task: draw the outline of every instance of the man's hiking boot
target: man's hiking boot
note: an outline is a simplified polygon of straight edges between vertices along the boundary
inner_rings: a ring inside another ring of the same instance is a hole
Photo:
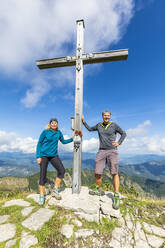
[[[54,188],[52,194],[51,194],[53,198],[54,196],[57,200],[61,200],[62,198],[59,193],[58,189]]]
[[[116,210],[118,210],[120,205],[120,198],[118,193],[114,193],[113,202],[112,207]]]
[[[40,195],[39,206],[43,206],[45,202],[45,196],[44,195]]]
[[[101,196],[101,192],[99,188],[100,187],[95,186],[97,187],[94,189],[90,189],[89,192],[90,195],[94,195]]]

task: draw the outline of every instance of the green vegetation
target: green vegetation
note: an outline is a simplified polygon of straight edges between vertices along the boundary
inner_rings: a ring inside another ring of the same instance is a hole
[[[119,173],[120,181],[120,192],[123,194],[130,194],[135,196],[144,198],[145,197],[155,199],[165,199],[165,183],[144,178],[135,176],[129,176],[123,173]],[[39,192],[38,183],[39,185],[39,172],[26,178],[20,178],[12,177],[0,178],[0,182],[1,186],[4,185],[4,188],[0,186],[0,196],[4,194],[4,191],[8,192],[9,196],[13,192],[29,191],[34,192]],[[95,185],[95,179],[93,170],[82,170],[82,185],[87,186],[91,188]],[[102,190],[106,191],[113,191],[112,177],[107,169],[103,173],[103,181]],[[52,188],[56,177],[56,171],[48,171],[47,174],[48,183],[46,185],[48,192],[51,186]],[[66,172],[72,177],[72,168],[66,168]],[[65,183],[62,181],[61,188],[65,187]]]
[[[82,223],[82,228],[86,228],[91,229],[95,231],[93,236],[99,239],[100,235],[104,241],[109,240],[112,230],[116,227],[120,227],[120,224],[116,218],[102,218],[101,223],[91,222],[84,220],[78,218],[71,210],[67,210],[60,207],[53,206],[50,208],[55,210],[54,216],[43,226],[41,230],[31,232],[38,238],[39,244],[33,247],[39,248],[43,248],[47,247],[51,248],[56,247],[75,247],[75,240],[76,240],[74,236],[69,239],[64,238],[61,233],[60,230],[63,224],[72,224],[74,227],[74,231],[76,231],[80,228],[74,223],[74,219],[79,219]],[[165,209],[165,201],[161,201],[148,199],[140,199],[136,197],[136,193],[135,189],[131,185],[130,192],[124,194],[128,198],[123,198],[121,202],[120,210],[124,218],[126,218],[127,213],[135,224],[137,220],[143,224],[145,222],[161,227],[165,224],[165,215],[162,213]],[[28,217],[22,217],[21,211],[23,207],[16,206],[6,207],[7,208],[2,207],[5,201],[20,198],[30,202],[34,207],[33,212],[39,209],[38,204],[31,199],[27,199],[26,197],[28,193],[26,192],[13,192],[9,193],[5,192],[0,195],[0,215],[9,214],[10,216],[9,222],[16,224],[16,232],[17,244],[13,247],[18,248],[19,246],[19,241],[23,230],[30,232],[21,225],[22,221]],[[82,241],[81,239],[77,240],[81,248],[81,242],[85,242],[86,247],[90,246],[91,239],[87,237],[86,241]],[[112,187],[110,181],[106,181],[103,185],[102,189],[108,190]],[[0,248],[4,248],[6,243],[1,243]],[[53,179],[55,175],[51,175],[51,179]],[[124,191],[124,186],[122,186],[122,190]]]
[[[64,245],[67,241],[69,247],[74,247],[75,242],[75,238],[74,236],[69,239],[64,238],[60,231],[63,224],[72,224],[74,227],[74,232],[80,228],[74,223],[74,219],[79,219],[71,210],[67,210],[63,208],[53,206],[50,208],[55,210],[55,215],[51,218],[49,222],[45,223],[41,230],[37,231],[30,231],[38,238],[39,244],[33,247],[39,248],[52,247],[64,247]],[[29,230],[25,228],[21,225],[22,221],[28,217],[22,217],[21,211],[24,207],[15,206],[5,207],[7,208],[2,207],[5,201],[13,199],[17,199],[20,198],[30,202],[36,208],[32,211],[34,212],[39,208],[38,204],[31,199],[26,198],[27,194],[22,192],[20,193],[15,193],[12,195],[8,195],[7,193],[0,197],[0,215],[8,214],[10,217],[9,222],[16,224],[16,234],[17,244],[13,247],[18,248],[19,246],[19,241],[21,238],[21,234],[23,230],[29,232]],[[85,228],[92,229],[97,231],[99,237],[100,233],[106,241],[107,235],[110,234],[113,229],[117,226],[119,226],[117,219],[113,219],[109,220],[110,219],[102,218],[102,223],[90,222],[81,219],[82,224],[81,228]],[[5,242],[0,244],[0,248],[5,248]],[[88,243],[89,241],[87,238],[86,242]],[[81,243],[81,239],[77,241]]]
[[[133,195],[137,197],[145,197],[155,199],[161,198],[165,198],[165,183],[162,183],[158,181],[155,181],[144,178],[136,177],[130,177],[123,173],[119,173],[120,179],[120,192],[123,194],[129,194]],[[83,186],[87,186],[91,188],[95,185],[95,181],[94,172],[93,170],[83,170],[82,173],[82,184]],[[106,191],[113,191],[113,188],[112,177],[109,172],[109,170],[104,170],[102,190]],[[39,173],[33,175],[28,177],[30,190],[33,191],[38,192]],[[48,171],[47,175],[48,181],[49,183],[53,184],[53,182],[56,177],[56,172],[54,171]],[[69,173],[71,177],[72,175],[72,169],[68,168],[67,167],[66,172]],[[61,187],[65,187],[65,186],[64,182],[61,186]]]

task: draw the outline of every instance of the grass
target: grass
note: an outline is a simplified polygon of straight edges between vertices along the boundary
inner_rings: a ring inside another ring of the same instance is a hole
[[[74,227],[74,233],[79,229],[85,228],[94,230],[96,232],[91,236],[99,240],[101,236],[105,243],[109,241],[111,237],[111,234],[115,227],[120,227],[118,220],[115,218],[107,219],[109,218],[102,218],[102,223],[93,222],[89,222],[76,216],[71,210],[67,210],[63,208],[59,207],[52,206],[49,208],[55,210],[54,216],[46,223],[43,226],[39,231],[31,231],[31,234],[34,234],[40,243],[32,247],[39,248],[44,248],[46,247],[51,248],[58,247],[62,248],[67,247],[75,247],[75,242],[78,242],[79,247],[90,247],[92,240],[90,237],[85,239],[85,241],[80,239],[76,240],[74,234],[70,239],[66,239],[60,232],[62,225],[67,224],[72,224]],[[165,224],[165,215],[161,214],[165,209],[165,200],[159,200],[139,199],[130,194],[125,198],[121,200],[120,210],[124,217],[128,214],[133,217],[135,225],[136,221],[142,222],[146,222],[161,227]],[[19,246],[19,241],[21,238],[21,234],[23,230],[29,232],[29,230],[23,227],[21,224],[28,217],[23,217],[21,213],[22,207],[16,206],[6,207],[2,207],[5,201],[13,199],[23,199],[31,203],[31,205],[35,207],[32,212],[36,212],[39,208],[38,204],[31,199],[27,199],[26,197],[28,193],[24,192],[14,192],[16,193],[4,194],[0,194],[0,215],[10,215],[9,219],[6,223],[10,222],[16,224],[16,234],[17,244],[13,247],[18,248]],[[82,227],[78,227],[74,222],[73,219],[77,219],[82,222]],[[0,244],[0,248],[5,248],[5,242]]]
[[[55,214],[50,220],[50,221],[44,224],[41,230],[37,231],[31,231],[31,234],[34,234],[40,243],[32,247],[43,248],[47,247],[51,248],[58,247],[63,248],[61,247],[66,247],[67,243],[71,247],[75,247],[75,239],[74,234],[70,239],[66,239],[60,232],[62,225],[67,224],[72,224],[74,227],[74,232],[80,228],[72,221],[75,219],[79,219],[82,223],[82,228],[93,229],[106,238],[111,232],[118,224],[117,219],[108,220],[105,218],[103,218],[102,223],[90,222],[84,220],[80,220],[71,210],[67,210],[60,207],[55,207],[53,206],[49,208],[55,210]],[[26,199],[27,193],[21,192],[17,192],[10,194],[6,194],[0,195],[0,215],[4,215],[6,214],[11,215],[9,219],[6,223],[10,222],[16,224],[16,233],[15,237],[17,240],[17,244],[13,247],[18,248],[19,246],[19,242],[21,238],[21,234],[23,230],[29,232],[29,230],[23,227],[21,224],[28,216],[24,217],[22,216],[21,211],[24,208],[19,206],[1,207],[6,201],[14,199],[23,199],[30,202],[35,207],[32,212],[36,212],[39,208],[38,204],[31,199]],[[5,242],[0,244],[0,248],[5,248]],[[85,242],[86,244],[90,243],[90,239],[87,238]],[[80,246],[82,245],[79,239]]]
[[[127,213],[128,213],[133,216],[133,217],[135,221],[146,222],[157,226],[162,227],[165,222],[165,215],[163,214],[162,214],[165,209],[165,201],[163,200],[152,200],[144,199],[139,200],[139,199],[128,195],[128,198],[122,199],[122,203],[120,207],[121,212],[125,217]]]

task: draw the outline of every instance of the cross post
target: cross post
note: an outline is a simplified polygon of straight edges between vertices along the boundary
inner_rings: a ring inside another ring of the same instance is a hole
[[[37,61],[37,65],[40,69],[44,69],[60,67],[71,66],[76,66],[76,76],[75,99],[75,110],[74,125],[73,129],[81,131],[82,129],[82,124],[81,119],[83,111],[83,65],[88,64],[107,62],[126,60],[128,56],[128,49],[110,51],[93,53],[83,54],[84,40],[84,20],[77,20],[77,41],[76,56],[69,56],[57,58],[40,60]],[[77,134],[74,139],[73,163],[72,191],[72,193],[76,193],[79,194],[81,189],[81,174],[82,152],[82,139]]]

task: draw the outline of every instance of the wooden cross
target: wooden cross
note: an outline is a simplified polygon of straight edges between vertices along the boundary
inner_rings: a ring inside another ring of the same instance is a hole
[[[40,60],[37,61],[37,65],[40,69],[44,69],[60,67],[71,66],[76,66],[76,77],[75,100],[75,111],[74,126],[74,130],[82,131],[82,124],[81,119],[83,108],[83,65],[87,64],[91,64],[105,62],[110,62],[115,61],[126,60],[128,56],[128,49],[108,51],[104,52],[91,53],[83,54],[84,32],[84,20],[77,20],[77,44],[76,55],[72,56],[61,57],[57,58]],[[79,194],[81,189],[81,172],[82,150],[82,140],[79,136],[75,136],[74,140],[73,163],[73,168],[72,189],[72,193],[75,193]]]

